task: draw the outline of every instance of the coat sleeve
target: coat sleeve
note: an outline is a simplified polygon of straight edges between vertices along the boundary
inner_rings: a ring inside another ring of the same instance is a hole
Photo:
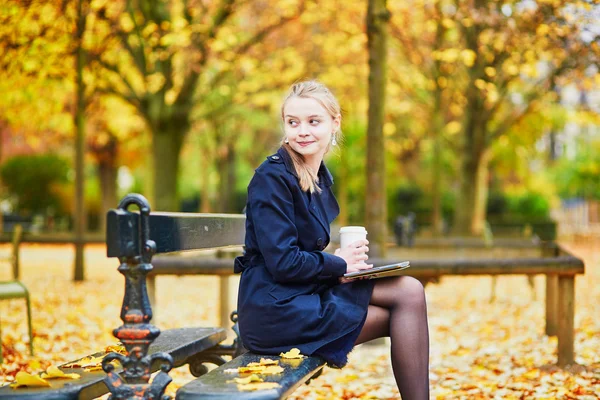
[[[330,282],[334,279],[340,277],[346,272],[347,266],[345,260],[340,257],[320,251],[301,251],[298,245],[298,231],[294,221],[294,208],[292,192],[284,177],[275,171],[257,171],[250,184],[248,193],[249,203],[248,211],[251,215],[259,249],[264,258],[267,268],[276,281],[282,283],[290,282],[305,283]]]

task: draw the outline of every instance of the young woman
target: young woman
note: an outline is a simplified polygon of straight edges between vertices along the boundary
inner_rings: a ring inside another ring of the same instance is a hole
[[[428,371],[429,345],[426,301],[423,287],[418,280],[407,276],[344,283],[342,277],[345,273],[373,267],[367,263],[367,240],[358,241],[331,254],[323,251],[330,241],[330,224],[340,212],[331,189],[333,178],[323,162],[324,155],[339,141],[341,118],[340,107],[335,97],[324,85],[314,81],[305,81],[293,85],[282,106],[284,133],[280,149],[257,168],[248,188],[245,255],[236,259],[235,270],[242,273],[238,300],[239,326],[243,343],[249,350],[260,353],[278,354],[296,347],[305,355],[320,355],[334,368],[346,365],[348,354],[355,345],[380,337],[391,336],[391,359],[394,373],[402,398],[412,400],[429,399],[429,384]]]

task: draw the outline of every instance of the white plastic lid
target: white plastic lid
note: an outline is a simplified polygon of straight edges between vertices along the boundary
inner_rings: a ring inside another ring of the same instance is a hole
[[[345,226],[340,228],[340,234],[345,233],[357,233],[366,234],[367,232],[365,227],[361,226]]]

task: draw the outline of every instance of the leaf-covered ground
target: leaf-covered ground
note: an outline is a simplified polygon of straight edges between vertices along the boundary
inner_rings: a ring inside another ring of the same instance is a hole
[[[544,336],[544,277],[536,277],[535,300],[524,276],[498,277],[496,302],[489,303],[491,279],[487,277],[444,277],[440,283],[426,286],[431,334],[431,377],[432,399],[600,399],[600,250],[600,239],[566,243],[571,250],[586,261],[586,275],[577,279],[575,360],[583,367],[568,372],[551,367],[556,360],[556,339]],[[38,372],[50,365],[60,364],[97,351],[116,341],[110,331],[121,324],[119,315],[123,291],[123,279],[117,271],[117,261],[106,259],[103,246],[91,246],[86,249],[87,281],[78,284],[71,282],[73,256],[71,247],[26,245],[22,249],[22,276],[32,295],[36,357],[28,355],[24,302],[19,300],[1,301],[2,344],[5,360],[1,367],[1,382],[11,382],[18,371]],[[358,346],[351,355],[349,366],[341,370],[326,369],[320,378],[296,390],[293,399],[386,399],[399,397],[390,367],[387,344]],[[218,285],[215,277],[167,277],[158,279],[158,305],[153,322],[161,328],[216,325]],[[193,378],[184,367],[171,372],[174,381],[169,388],[169,394]],[[8,278],[9,268],[6,264],[0,277]],[[8,253],[8,247],[3,247],[0,252]],[[232,293],[236,283],[233,279]]]

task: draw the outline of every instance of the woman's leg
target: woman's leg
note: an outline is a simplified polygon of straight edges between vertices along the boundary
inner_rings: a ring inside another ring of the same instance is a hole
[[[396,382],[403,398],[409,400],[429,399],[429,341],[426,302],[422,283],[411,277],[403,276],[394,278],[380,279],[376,281],[365,324],[356,342],[358,344],[380,337],[390,336],[391,340],[391,351],[392,365]]]

